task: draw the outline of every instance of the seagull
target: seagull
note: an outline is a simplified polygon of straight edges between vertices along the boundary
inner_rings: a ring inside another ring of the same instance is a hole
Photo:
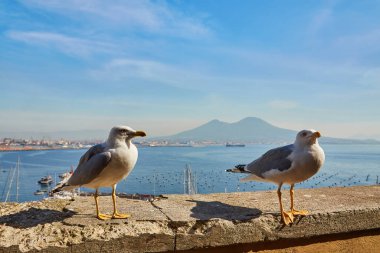
[[[106,142],[92,146],[80,159],[78,166],[66,183],[53,189],[53,193],[65,190],[71,190],[82,186],[95,189],[95,201],[97,218],[103,220],[112,218],[117,219],[121,219],[130,217],[130,214],[124,214],[118,213],[116,206],[116,186],[119,181],[127,177],[134,167],[137,161],[138,155],[138,151],[135,145],[131,142],[132,138],[139,136],[142,137],[146,136],[145,132],[141,131],[136,131],[127,126],[115,126],[110,131],[109,136]],[[107,214],[103,214],[99,212],[98,197],[99,197],[98,190],[101,187],[112,187],[113,212],[112,216]]]
[[[228,172],[251,174],[245,178],[241,179],[241,181],[249,181],[254,180],[258,181],[271,182],[277,184],[278,188],[277,192],[278,196],[282,221],[287,225],[294,222],[294,216],[299,215],[304,216],[308,214],[308,211],[304,210],[298,210],[294,209],[294,184],[308,179],[317,173],[324,163],[325,159],[325,155],[323,150],[318,143],[317,139],[321,136],[320,132],[313,130],[303,130],[297,133],[295,142],[292,144],[272,149],[268,151],[260,157],[247,165],[240,164],[231,169],[225,170]],[[288,212],[284,211],[281,196],[281,188],[283,184],[289,184],[290,186],[291,210]]]

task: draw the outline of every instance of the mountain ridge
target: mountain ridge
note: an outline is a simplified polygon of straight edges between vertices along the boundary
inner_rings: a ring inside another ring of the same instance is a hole
[[[193,140],[194,141],[208,140],[219,141],[242,141],[246,142],[249,141],[285,141],[295,137],[296,131],[277,127],[257,117],[247,117],[235,122],[230,123],[228,122],[224,122],[217,119],[212,120],[192,129],[181,132],[170,136],[166,136],[165,138],[174,140],[185,141]]]
[[[230,123],[221,121],[217,119],[212,120],[192,129],[186,130],[173,135],[171,135],[157,138],[160,139],[165,139],[171,141],[205,141],[228,142],[233,142],[254,143],[258,142],[271,143],[286,142],[290,143],[294,142],[295,137],[298,131],[284,128],[278,127],[258,117],[247,117],[238,121]],[[380,144],[380,141],[371,139],[367,140],[363,140],[327,137],[323,137],[320,141],[321,143],[352,144]]]
[[[284,128],[278,127],[258,117],[247,117],[238,121],[230,123],[215,119],[209,121],[197,127],[180,132],[176,134],[164,136],[155,136],[143,138],[148,141],[163,140],[171,142],[207,141],[223,143],[224,142],[260,143],[290,143],[294,142],[295,136],[298,131]],[[105,140],[108,135],[109,130],[104,129],[92,130],[74,130],[43,132],[34,131],[18,132],[0,132],[0,138],[13,138],[60,139],[62,138],[72,140]],[[322,132],[321,143],[352,144],[380,144],[380,140],[366,138],[358,139],[325,137]]]

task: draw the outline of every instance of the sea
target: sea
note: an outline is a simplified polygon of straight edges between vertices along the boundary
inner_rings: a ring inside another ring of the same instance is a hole
[[[154,195],[167,194],[184,194],[188,186],[188,171],[191,170],[194,189],[197,193],[241,192],[252,191],[275,190],[277,186],[271,183],[255,182],[242,182],[238,180],[247,174],[232,174],[224,171],[238,164],[245,164],[250,162],[277,145],[254,144],[243,147],[209,146],[199,147],[139,147],[139,156],[136,166],[127,178],[117,184],[117,193],[136,194],[150,194]],[[81,156],[85,153],[86,149],[77,149],[75,150],[56,150],[18,151],[0,152],[0,202],[21,202],[37,200],[47,197],[47,194],[39,195],[33,194],[42,187],[37,181],[42,177],[51,175],[54,181],[49,187],[54,187],[55,183],[59,181],[59,174],[70,171],[71,166],[75,169]],[[325,164],[315,176],[304,182],[297,184],[295,188],[344,187],[359,185],[371,185],[380,184],[380,145],[336,144],[321,145],[325,151],[326,159]],[[109,193],[111,188],[100,188],[101,193]],[[93,190],[81,187],[81,192],[93,192]],[[13,169],[17,166],[19,160],[18,173]],[[288,185],[283,189],[289,189]]]

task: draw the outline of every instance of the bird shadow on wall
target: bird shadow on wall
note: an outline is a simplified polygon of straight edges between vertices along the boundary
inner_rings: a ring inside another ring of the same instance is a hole
[[[32,207],[27,210],[24,210],[19,212],[6,215],[0,216],[0,225],[5,224],[3,225],[10,226],[16,228],[29,228],[37,226],[37,225],[61,221],[69,217],[74,216],[75,212],[69,210],[65,211],[61,211],[48,209],[41,209]]]
[[[209,202],[205,201],[191,200],[187,200],[187,201],[196,203],[196,206],[191,209],[191,217],[195,218],[199,220],[208,220],[216,218],[233,221],[238,220],[249,220],[253,218],[259,217],[262,211],[256,208],[250,208],[238,206],[229,205],[218,201],[211,201]]]

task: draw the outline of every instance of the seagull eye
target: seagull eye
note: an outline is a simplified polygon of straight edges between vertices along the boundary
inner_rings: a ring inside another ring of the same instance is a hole
[[[307,135],[306,131],[305,133],[304,131],[301,135],[304,137]]]

